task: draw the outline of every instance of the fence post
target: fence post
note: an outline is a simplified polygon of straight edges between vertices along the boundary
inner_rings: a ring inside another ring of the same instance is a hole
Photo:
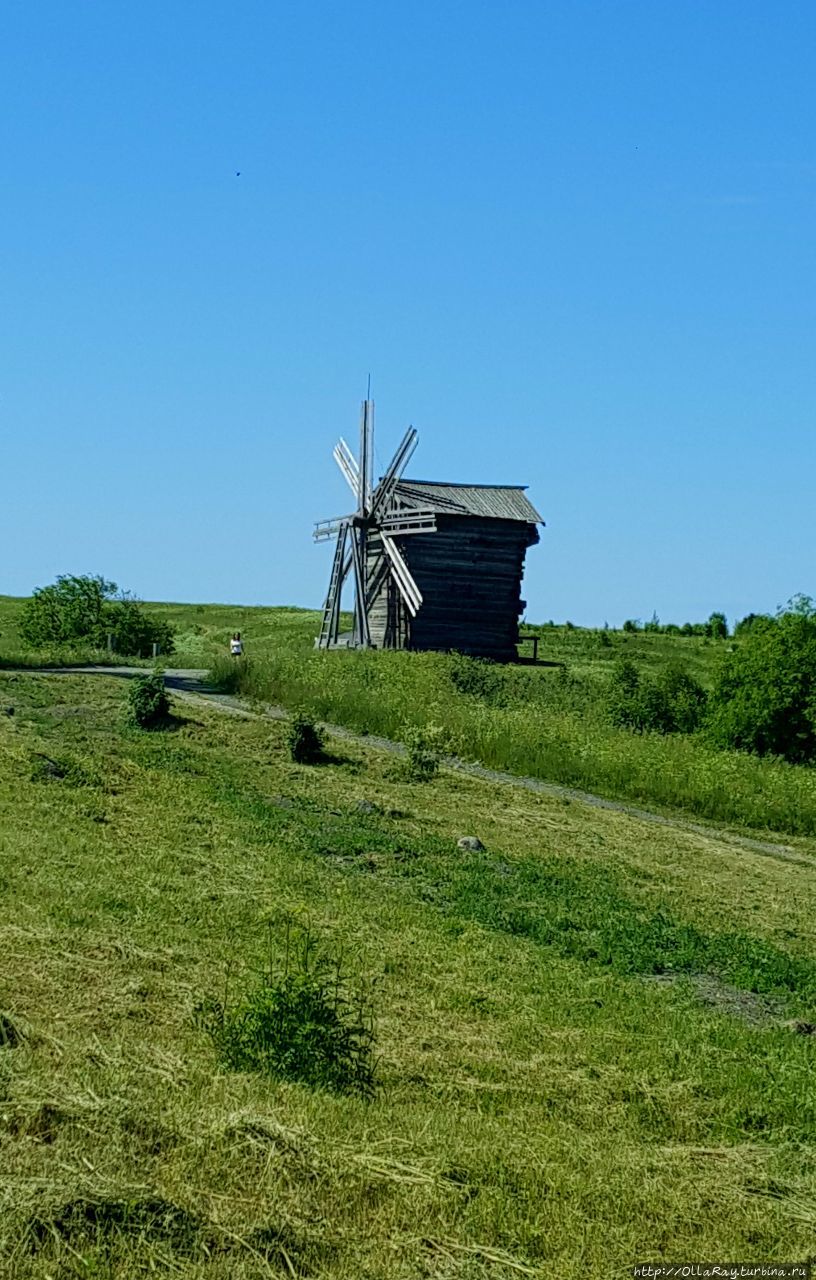
[[[154,660],[158,656],[159,652],[159,643],[154,641],[152,645],[152,655]]]
[[[109,653],[113,653],[113,633],[108,632],[107,635],[107,648]]]
[[[533,665],[537,664],[538,656],[538,648],[539,636],[535,635],[533,638]]]

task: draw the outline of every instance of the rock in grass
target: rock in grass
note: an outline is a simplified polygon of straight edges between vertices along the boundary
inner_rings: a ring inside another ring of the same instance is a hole
[[[378,806],[369,800],[361,799],[356,803],[355,808],[356,812],[363,814],[372,814],[378,811]]]
[[[472,836],[462,836],[457,842],[458,848],[467,851],[471,851],[475,852],[484,850],[485,846],[478,837]]]

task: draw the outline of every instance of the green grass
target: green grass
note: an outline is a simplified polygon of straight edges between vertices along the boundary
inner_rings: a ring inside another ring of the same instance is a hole
[[[464,758],[513,773],[537,777],[618,798],[741,826],[804,835],[816,834],[816,769],[716,749],[700,735],[639,734],[610,725],[606,710],[606,691],[614,657],[632,653],[645,668],[680,662],[709,683],[722,647],[702,640],[615,634],[608,645],[598,646],[591,633],[562,632],[543,653],[565,664],[561,668],[477,666],[478,680],[462,670],[462,661],[451,655],[377,652],[320,652],[308,647],[299,629],[280,633],[276,644],[247,645],[248,660],[239,666],[219,658],[213,670],[219,683],[251,697],[301,709],[318,718],[370,733],[403,739],[412,726],[444,729],[450,751]]]
[[[614,662],[625,655],[652,673],[673,663],[709,686],[730,643],[641,632],[633,634],[540,627],[540,656],[554,667],[467,665],[452,655],[379,652],[318,652],[312,645],[320,623],[317,612],[291,608],[255,608],[214,605],[150,604],[148,608],[176,626],[176,652],[168,661],[174,666],[212,668],[221,687],[363,732],[404,739],[416,728],[443,729],[451,752],[492,767],[588,790],[602,795],[739,827],[805,836],[816,834],[816,769],[716,749],[701,736],[638,734],[609,724],[605,694]],[[21,654],[15,619],[23,602],[0,597],[0,666],[16,665]],[[226,657],[230,635],[237,629],[243,633],[247,660],[238,663]],[[104,654],[44,655],[54,663],[107,660]],[[44,658],[29,652],[22,657],[32,666]]]
[[[728,1257],[766,1261],[813,1256],[816,1107],[812,1085],[816,1040],[784,1028],[785,1019],[816,1017],[816,863],[788,864],[699,835],[446,772],[412,785],[391,755],[335,740],[326,764],[299,767],[288,758],[285,723],[237,719],[177,701],[174,732],[143,734],[125,725],[126,684],[110,677],[0,675],[0,699],[16,713],[0,719],[0,1000],[6,1043],[0,1050],[0,1275],[31,1280],[53,1276],[324,1277],[330,1280],[508,1280],[521,1274],[603,1278],[625,1274],[636,1260]],[[378,1070],[372,1099],[224,1066],[195,1013],[203,1001],[236,1003],[262,973],[286,966],[287,932],[303,927],[372,994]],[[68,766],[62,778],[36,772],[31,764],[44,756]],[[455,843],[462,834],[478,834],[486,850],[464,853]]]

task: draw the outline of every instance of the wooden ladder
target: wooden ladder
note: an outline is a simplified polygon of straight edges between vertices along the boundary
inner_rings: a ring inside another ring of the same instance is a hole
[[[318,638],[317,647],[326,648],[337,639],[342,581],[345,556],[346,530],[345,525],[340,531],[337,538],[329,586],[324,607],[320,633]]]

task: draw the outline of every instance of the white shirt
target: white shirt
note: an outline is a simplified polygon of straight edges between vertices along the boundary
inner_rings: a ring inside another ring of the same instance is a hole
[[[232,656],[240,656],[242,653],[242,640],[233,638],[230,642],[230,651]]]

